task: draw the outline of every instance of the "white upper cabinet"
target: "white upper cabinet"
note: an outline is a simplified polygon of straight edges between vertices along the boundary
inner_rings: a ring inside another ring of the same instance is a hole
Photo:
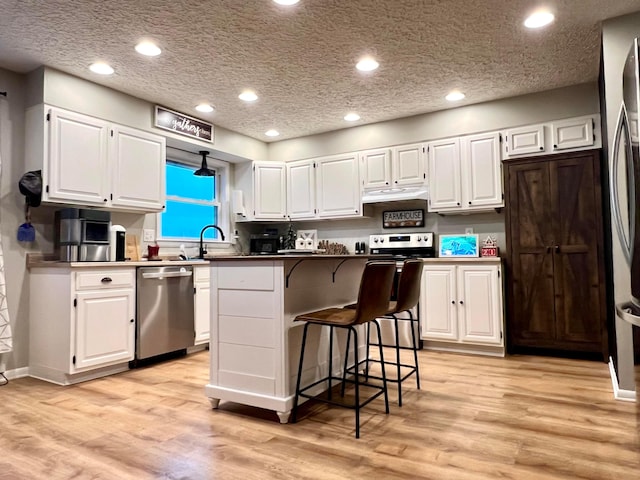
[[[166,142],[165,138],[145,132],[121,126],[113,126],[112,130],[111,153],[112,182],[111,193],[111,202],[113,206],[137,207],[143,210],[162,210],[165,196],[165,180]]]
[[[503,207],[503,194],[500,155],[500,136],[497,131],[483,134],[452,138],[429,143],[429,175],[430,189],[429,212],[465,213],[474,210]]]
[[[460,142],[458,138],[452,138],[429,143],[429,176],[430,190],[429,211],[439,211],[443,209],[458,209],[461,205],[461,185]]]
[[[540,124],[506,130],[505,135],[505,147],[504,154],[506,158],[537,153],[545,152],[545,126]]]
[[[49,142],[46,161],[43,170],[43,200],[77,203],[81,205],[107,205],[110,195],[106,172],[108,168],[108,134],[109,130],[107,122],[83,115],[56,109],[49,109],[46,118]]]
[[[292,219],[298,219],[313,218],[317,212],[315,200],[315,162],[311,160],[291,162],[286,164],[287,208],[288,216]]]
[[[316,188],[318,217],[322,218],[356,216],[360,216],[362,212],[362,207],[359,180],[359,169],[357,152],[316,159]]]
[[[488,207],[493,208],[503,206],[503,186],[500,156],[500,136],[498,132],[461,137],[462,152],[462,177],[464,188],[466,207],[471,209],[476,208]]]
[[[554,151],[559,150],[572,149],[580,147],[586,147],[593,146],[597,140],[594,133],[595,127],[595,121],[590,115],[585,117],[573,118],[567,120],[552,122],[553,147]]]
[[[254,174],[254,219],[282,220],[286,218],[286,201],[285,164],[278,162],[254,162],[253,166]]]
[[[424,144],[420,143],[366,151],[361,153],[362,177],[364,190],[376,190],[388,188],[421,185],[426,182],[425,149]]]
[[[28,137],[25,148],[27,169],[42,169],[43,185],[42,202],[90,206],[100,206],[113,209],[148,212],[161,211],[165,202],[165,188],[164,181],[166,157],[166,142],[164,137],[110,123],[96,118],[42,105],[27,110],[27,131],[33,132],[33,137]]]
[[[390,186],[392,181],[391,176],[391,150],[387,148],[383,149],[379,149],[366,151],[361,153],[362,167],[362,175],[365,189],[383,189]]]

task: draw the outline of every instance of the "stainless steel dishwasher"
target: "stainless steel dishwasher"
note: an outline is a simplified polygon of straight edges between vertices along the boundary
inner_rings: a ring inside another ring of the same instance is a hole
[[[193,270],[192,266],[160,266],[156,267],[141,267],[137,269],[137,315],[136,338],[136,361],[160,355],[185,349],[194,345],[194,297]]]

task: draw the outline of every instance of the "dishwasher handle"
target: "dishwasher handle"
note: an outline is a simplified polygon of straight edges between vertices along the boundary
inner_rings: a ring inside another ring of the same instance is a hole
[[[142,277],[145,279],[159,279],[171,277],[188,277],[192,276],[193,271],[186,271],[184,272],[176,272],[154,273],[142,273]]]

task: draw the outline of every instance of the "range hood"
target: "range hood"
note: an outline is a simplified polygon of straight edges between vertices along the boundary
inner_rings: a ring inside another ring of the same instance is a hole
[[[417,187],[399,187],[364,191],[362,199],[362,203],[377,203],[410,200],[428,200],[429,196],[427,186],[421,186]]]

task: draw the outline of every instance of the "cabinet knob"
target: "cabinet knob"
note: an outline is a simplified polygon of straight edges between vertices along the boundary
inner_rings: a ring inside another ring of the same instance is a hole
[[[355,213],[358,213],[358,210],[356,208]]]
[[[397,184],[398,182],[396,179],[395,183]]]
[[[467,203],[470,205],[473,203],[470,201]]]
[[[134,323],[134,319],[132,318],[130,321],[130,323]]]
[[[455,304],[455,300],[452,300],[451,302],[454,306]]]
[[[112,278],[108,277],[103,277],[101,280],[102,283],[108,283],[112,282]]]
[[[559,148],[557,146],[557,145],[554,144],[553,147],[555,149]]]
[[[464,303],[461,299],[459,302],[462,306]]]
[[[549,246],[546,247],[546,252],[549,253],[551,253],[551,247]]]
[[[389,183],[390,182],[385,182],[385,185],[388,185]]]
[[[457,205],[460,206],[460,202],[457,202]]]
[[[107,198],[104,198],[103,201],[106,202],[108,201]]]
[[[539,149],[541,151],[545,150],[543,149],[545,148],[541,146]]]

